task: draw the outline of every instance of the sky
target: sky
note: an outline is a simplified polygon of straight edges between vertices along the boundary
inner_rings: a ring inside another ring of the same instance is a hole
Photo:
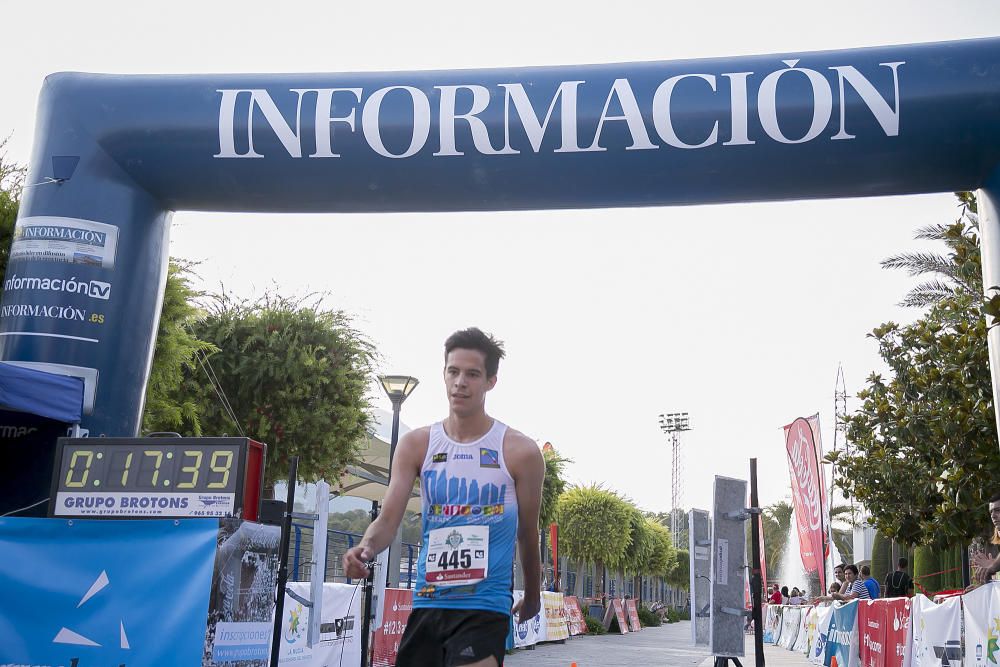
[[[713,475],[747,478],[750,456],[758,459],[761,503],[770,504],[791,494],[781,426],[819,411],[826,450],[833,444],[834,388],[838,364],[843,364],[850,410],[868,374],[884,370],[868,332],[884,321],[910,322],[920,312],[896,306],[915,279],[879,268],[879,261],[897,252],[932,247],[912,239],[916,228],[955,220],[959,213],[953,194],[657,208],[476,213],[289,215],[176,212],[172,222],[171,256],[199,262],[197,287],[251,296],[274,290],[288,295],[323,294],[324,306],[346,310],[381,352],[381,372],[414,375],[422,382],[401,409],[403,421],[415,427],[446,415],[442,376],[444,338],[457,329],[476,325],[504,340],[507,354],[487,406],[491,415],[573,459],[567,473],[572,483],[602,483],[652,512],[670,509],[670,445],[658,426],[659,413],[687,411],[692,429],[682,435],[682,507],[711,508]],[[1000,35],[1000,3],[980,2],[628,2],[613,6],[590,2],[293,3],[236,2],[94,3],[4,1],[6,58],[0,109],[0,136],[10,133],[7,158],[24,164],[29,159],[38,91],[46,74],[61,71],[147,73],[333,72],[478,68],[650,61],[839,49]],[[373,403],[389,410],[389,402],[373,382]]]

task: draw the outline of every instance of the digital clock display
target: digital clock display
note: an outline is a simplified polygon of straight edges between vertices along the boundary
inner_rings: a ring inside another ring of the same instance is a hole
[[[247,440],[234,438],[167,438],[123,439],[60,439],[54,468],[53,499],[50,503],[50,516],[111,517],[211,517],[234,516],[241,503],[247,456]]]

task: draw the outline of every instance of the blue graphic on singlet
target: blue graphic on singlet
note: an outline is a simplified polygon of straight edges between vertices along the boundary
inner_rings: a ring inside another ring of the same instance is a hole
[[[506,484],[499,486],[492,484],[487,484],[480,489],[478,481],[474,479],[470,482],[464,477],[450,477],[443,471],[430,470],[423,473],[423,483],[429,502],[432,506],[443,505],[467,505],[473,508],[472,513],[481,514],[474,510],[476,506],[504,505],[506,496]]]
[[[512,486],[497,479],[501,474],[508,482],[510,477],[489,465],[482,465],[478,458],[457,460],[453,450],[436,462],[432,461],[435,452],[428,456],[430,462],[421,475],[424,543],[417,561],[417,579],[414,591],[413,608],[481,609],[510,614],[511,600],[513,555],[518,521],[516,497]],[[474,584],[449,586],[427,581],[427,541],[429,530],[482,524],[490,527],[487,579]],[[449,465],[453,474],[449,475],[445,463]]]

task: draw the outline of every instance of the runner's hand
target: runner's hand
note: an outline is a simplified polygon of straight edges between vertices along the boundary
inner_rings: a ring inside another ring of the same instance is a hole
[[[525,595],[525,597],[517,601],[513,607],[512,612],[515,616],[516,622],[520,623],[530,619],[537,615],[541,609],[540,596],[531,596]]]
[[[361,546],[357,546],[348,550],[343,556],[342,561],[345,573],[348,578],[361,579],[367,578],[369,574],[369,570],[366,564],[372,560],[374,555],[369,548]]]

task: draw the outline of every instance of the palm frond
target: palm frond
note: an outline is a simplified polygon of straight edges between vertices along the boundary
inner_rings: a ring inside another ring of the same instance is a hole
[[[954,296],[957,288],[953,285],[939,280],[931,280],[920,284],[911,289],[900,303],[898,304],[903,307],[925,307],[933,305],[939,302],[943,299]]]
[[[927,252],[915,252],[913,253],[904,253],[887,258],[881,262],[882,268],[893,269],[901,269],[907,271],[909,275],[915,276],[927,273],[935,273],[949,278],[956,279],[955,272],[956,267],[954,261],[943,255]]]
[[[943,241],[947,239],[947,235],[950,225],[940,224],[932,224],[920,228],[915,232],[915,239]]]

